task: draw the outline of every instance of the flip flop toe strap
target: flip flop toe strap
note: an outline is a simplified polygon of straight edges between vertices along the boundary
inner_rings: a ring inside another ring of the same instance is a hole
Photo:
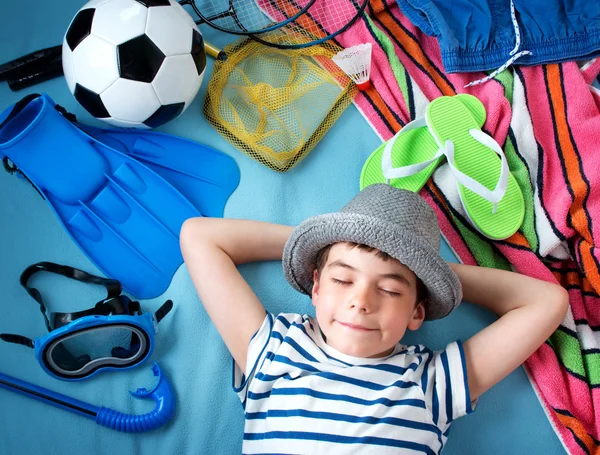
[[[444,155],[444,150],[440,148],[433,158],[419,163],[393,168],[391,161],[391,152],[392,146],[388,144],[384,150],[382,165],[383,174],[388,184],[390,179],[406,177],[413,175],[423,170],[442,156]]]
[[[392,162],[392,152],[395,143],[401,135],[411,130],[427,126],[424,118],[420,118],[415,120],[404,126],[394,137],[387,141],[382,156],[382,171],[388,185],[392,179],[407,177],[418,173],[426,168],[435,161],[445,154],[443,148],[438,149],[437,153],[431,159],[418,163],[394,168]]]
[[[493,204],[492,214],[496,214],[498,204],[505,194],[508,186],[509,169],[506,157],[501,148],[495,140],[480,130],[472,128],[469,132],[472,137],[479,142],[492,150],[501,157],[501,170],[499,179],[494,190],[490,190],[479,182],[460,171],[454,165],[454,144],[450,139],[446,140],[444,148],[444,153],[446,156],[451,170],[457,181],[466,188],[482,197]]]

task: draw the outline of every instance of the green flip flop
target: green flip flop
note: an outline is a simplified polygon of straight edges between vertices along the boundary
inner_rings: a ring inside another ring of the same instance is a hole
[[[481,118],[475,118],[472,113],[476,109],[485,114],[485,109],[478,99],[470,95],[461,95],[453,97],[444,96],[433,100],[427,108],[426,119],[429,130],[436,140],[438,147],[442,147],[457,183],[461,202],[473,226],[488,238],[495,240],[507,239],[521,227],[525,211],[523,195],[515,179],[510,172],[506,158],[501,148],[495,140],[481,131]],[[479,104],[482,108],[476,108],[474,104]]]
[[[362,169],[360,177],[360,189],[375,183],[387,183],[394,187],[417,192],[423,187],[443,158],[443,152],[430,132],[427,127],[426,119],[416,119],[403,127],[396,135],[380,146],[368,157]],[[480,127],[484,124],[486,116],[485,109],[481,103],[475,98],[475,103],[470,95],[456,95],[455,99],[464,99],[464,104],[473,117],[478,122]]]

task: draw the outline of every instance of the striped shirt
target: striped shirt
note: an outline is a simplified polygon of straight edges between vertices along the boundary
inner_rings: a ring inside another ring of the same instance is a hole
[[[460,341],[450,343],[444,350],[433,352],[420,345],[409,346],[398,344],[388,357],[372,359],[347,356],[326,344],[315,319],[306,315],[292,314],[268,315],[249,345],[245,374],[234,364],[233,387],[242,402],[245,412],[245,425],[242,451],[246,454],[378,454],[439,454],[446,443],[451,421],[473,411],[468,389],[464,352]]]

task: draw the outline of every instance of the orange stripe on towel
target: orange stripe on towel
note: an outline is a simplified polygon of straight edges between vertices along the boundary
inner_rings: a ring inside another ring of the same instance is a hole
[[[393,133],[397,133],[402,127],[393,114],[389,107],[382,98],[379,92],[372,86],[363,93],[367,96],[372,104],[376,109],[380,115],[384,118],[388,125],[393,129]]]
[[[413,58],[424,72],[432,79],[443,95],[450,96],[457,94],[452,87],[436,70],[431,61],[427,58],[418,42],[413,38],[399,25],[394,17],[389,12],[381,0],[371,0],[371,7],[376,13],[377,17],[385,26],[393,37],[401,43],[401,48]]]
[[[526,237],[520,232],[517,232],[503,242],[507,243],[512,246],[516,246],[523,247],[528,249],[532,249]]]
[[[585,201],[589,194],[589,186],[581,172],[581,160],[578,154],[569,128],[566,107],[561,69],[559,64],[546,65],[546,82],[548,87],[555,125],[555,131],[558,143],[556,145],[567,174],[567,183],[572,190],[573,200],[569,209],[572,226],[582,237],[578,247],[585,273],[596,290],[600,292],[600,273],[595,259],[592,253],[592,248],[594,241],[590,228],[590,220],[584,206]]]
[[[317,20],[310,14],[315,11],[320,12],[316,8],[312,11],[310,6],[306,12],[287,25],[283,26],[283,34],[289,36],[284,40],[284,44],[294,44],[296,39],[298,43],[312,40],[316,37],[320,39],[328,35]],[[301,11],[302,7],[292,2],[282,1],[277,1],[273,6],[284,13],[286,18],[292,17]],[[298,26],[309,32],[307,33],[299,32],[302,34],[296,38],[291,38]]]
[[[593,439],[585,430],[583,426],[576,418],[572,417],[556,412],[555,414],[562,424],[573,433],[573,434],[585,448],[590,455],[600,455],[600,449]]]
[[[588,279],[587,280],[584,276],[580,276],[579,272],[575,271],[552,271],[553,275],[562,286],[566,288],[576,288],[580,289],[583,293],[588,294],[593,294],[598,295],[597,291],[594,289]]]
[[[587,184],[583,179],[580,170],[580,159],[572,142],[566,115],[565,102],[563,95],[561,75],[558,64],[547,65],[547,79],[555,121],[556,133],[558,140],[558,147],[559,151],[563,157],[563,163],[567,172],[568,182],[574,193],[574,199],[570,209],[570,213],[572,218],[574,227],[582,234],[587,241],[591,242],[592,238],[589,228],[589,221],[583,207],[583,203],[588,194],[589,188]]]

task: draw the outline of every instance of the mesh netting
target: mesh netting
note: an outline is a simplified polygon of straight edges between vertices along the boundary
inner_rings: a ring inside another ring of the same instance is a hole
[[[341,48],[330,43],[297,50],[281,50],[265,46],[250,39],[246,39],[228,46],[224,50],[229,58],[225,62],[215,61],[204,105],[204,113],[210,123],[230,142],[252,158],[272,169],[281,172],[289,170],[306,156],[326,133],[350,103],[356,93],[356,87],[331,59]]]

